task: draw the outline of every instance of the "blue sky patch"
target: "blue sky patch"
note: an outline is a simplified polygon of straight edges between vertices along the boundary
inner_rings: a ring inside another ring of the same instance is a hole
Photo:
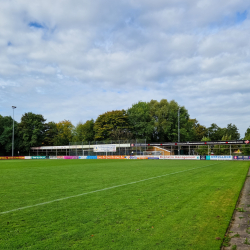
[[[8,46],[12,46],[12,42],[11,44],[10,40],[7,44]]]
[[[237,23],[241,23],[247,19],[248,12],[245,10],[245,11],[241,13],[239,12],[237,12],[236,17],[236,21]]]
[[[43,28],[45,27],[41,24],[37,22],[30,22],[29,25],[29,27],[39,28]]]

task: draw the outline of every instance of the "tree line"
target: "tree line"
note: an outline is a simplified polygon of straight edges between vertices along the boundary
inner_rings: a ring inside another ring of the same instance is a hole
[[[223,138],[229,138],[232,140],[241,139],[236,125],[230,123],[224,128],[220,127],[213,122],[209,128],[202,125],[195,119],[191,119],[186,108],[173,100],[169,102],[165,98],[160,101],[152,100],[148,102],[139,101],[127,110],[121,110],[109,111],[98,116],[96,120],[88,120],[84,123],[80,122],[75,126],[68,120],[64,120],[57,123],[52,121],[47,122],[43,115],[29,112],[22,115],[20,123],[14,121],[15,133],[15,156],[19,150],[20,155],[28,154],[30,147],[41,146],[50,146],[67,145],[71,142],[120,140],[139,139],[145,139],[149,142],[169,142],[178,141],[178,109],[179,111],[180,133],[180,141],[200,141],[205,138],[212,140],[223,140]],[[13,120],[11,116],[0,116],[0,155],[11,155],[12,143]],[[245,134],[246,139],[250,139],[250,127]]]

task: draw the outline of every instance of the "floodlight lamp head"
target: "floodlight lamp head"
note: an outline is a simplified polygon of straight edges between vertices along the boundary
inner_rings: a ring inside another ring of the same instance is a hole
[[[17,108],[15,107],[17,106],[12,106],[13,109]]]

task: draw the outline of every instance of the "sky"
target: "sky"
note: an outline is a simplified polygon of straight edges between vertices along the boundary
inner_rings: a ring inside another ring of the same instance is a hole
[[[32,0],[0,0],[0,115],[5,116],[13,116],[12,105],[16,106],[15,113],[15,120],[20,122],[22,115],[27,112],[42,114],[47,121],[59,122],[66,119],[75,124],[96,118],[107,111],[127,109],[137,102],[163,99],[174,100],[181,106],[185,106],[191,118],[196,118],[200,124],[207,127],[214,123],[221,127],[226,127],[228,123],[236,124],[243,138],[246,130],[250,125],[250,81],[250,1],[242,0],[137,0],[96,0],[92,1],[80,0]]]

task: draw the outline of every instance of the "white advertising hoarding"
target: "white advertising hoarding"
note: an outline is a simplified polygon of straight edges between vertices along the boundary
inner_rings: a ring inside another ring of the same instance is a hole
[[[114,144],[104,144],[102,145],[94,145],[93,150],[95,152],[116,152],[116,145]]]
[[[173,159],[188,160],[200,160],[200,156],[196,156],[192,155],[194,156],[184,155],[166,155],[164,156],[159,156],[159,159]]]
[[[87,156],[80,156],[77,158],[82,159],[87,159]]]
[[[211,155],[210,158],[210,160],[231,160],[234,158],[232,156],[228,155],[218,155],[220,156],[215,155]]]

